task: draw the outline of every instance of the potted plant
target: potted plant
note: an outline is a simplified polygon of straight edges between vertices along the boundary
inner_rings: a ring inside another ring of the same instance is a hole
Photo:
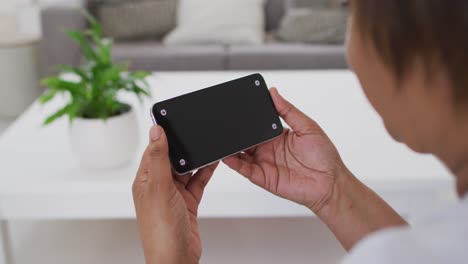
[[[83,31],[67,30],[66,34],[80,46],[85,62],[78,67],[60,66],[60,73],[56,76],[45,78],[40,84],[48,88],[40,98],[40,103],[45,104],[59,94],[66,94],[67,104],[47,118],[43,123],[47,125],[64,116],[68,116],[70,123],[70,134],[72,151],[83,166],[93,168],[105,168],[118,166],[128,161],[134,156],[138,143],[138,125],[136,116],[132,106],[118,99],[118,94],[122,92],[134,93],[140,100],[145,96],[149,96],[148,84],[145,79],[150,74],[142,71],[128,72],[128,66],[112,62],[112,40],[103,37],[101,25],[96,19],[87,13],[83,12],[89,22],[90,28]]]

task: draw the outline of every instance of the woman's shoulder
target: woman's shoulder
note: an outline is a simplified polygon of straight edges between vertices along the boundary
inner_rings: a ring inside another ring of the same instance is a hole
[[[468,203],[466,199],[465,200],[452,206],[446,208],[411,226],[387,228],[369,235],[357,244],[350,252],[348,256],[344,259],[343,264],[368,263],[399,263],[406,264],[423,263],[427,264],[436,263],[467,263],[468,259],[468,215]]]

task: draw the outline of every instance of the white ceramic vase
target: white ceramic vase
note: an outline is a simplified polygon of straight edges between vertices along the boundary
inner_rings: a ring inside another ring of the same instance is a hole
[[[112,117],[106,120],[94,119],[77,118],[73,120],[70,130],[70,136],[72,152],[83,167],[95,169],[100,169],[117,167],[123,165],[131,160],[136,153],[138,145],[138,123],[133,107],[129,111],[121,115]]]

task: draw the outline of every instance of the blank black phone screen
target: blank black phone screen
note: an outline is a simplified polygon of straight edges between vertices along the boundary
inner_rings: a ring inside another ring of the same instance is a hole
[[[157,103],[152,107],[154,121],[164,128],[168,139],[170,160],[175,171],[181,175],[264,142],[282,134],[283,128],[264,79],[260,74],[254,74],[249,76],[200,90]]]

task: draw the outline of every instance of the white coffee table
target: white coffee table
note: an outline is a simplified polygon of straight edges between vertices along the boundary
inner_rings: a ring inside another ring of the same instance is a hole
[[[320,123],[337,146],[346,164],[362,181],[371,186],[405,216],[419,215],[439,204],[452,201],[454,196],[452,189],[453,182],[449,172],[433,157],[414,153],[402,145],[394,142],[386,132],[380,119],[365,98],[354,75],[347,71],[277,71],[273,72],[262,72],[268,84],[279,88],[283,95]],[[50,106],[42,107],[36,102],[0,137],[0,216],[3,222],[21,219],[134,219],[134,211],[131,193],[131,186],[139,161],[139,157],[125,167],[109,170],[88,170],[80,168],[69,150],[68,135],[68,121],[64,119],[47,127],[41,127],[41,123],[47,114],[64,102],[56,99]],[[309,211],[288,201],[273,196],[255,186],[221,164],[207,188],[200,210],[200,218],[273,217],[294,217],[312,215]],[[154,98],[137,108],[140,112],[141,134],[140,154],[146,145],[150,125],[149,108],[152,103],[221,82],[246,75],[252,72],[179,72],[175,73],[156,73],[150,80]]]

